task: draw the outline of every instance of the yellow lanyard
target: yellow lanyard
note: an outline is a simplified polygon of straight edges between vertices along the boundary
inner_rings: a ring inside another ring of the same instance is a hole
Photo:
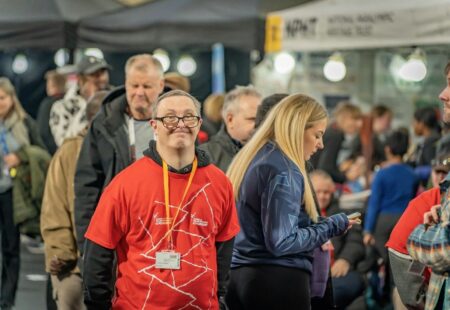
[[[166,219],[168,232],[169,244],[170,248],[173,249],[172,236],[173,229],[180,210],[183,202],[192,183],[198,164],[196,156],[192,164],[192,169],[187,184],[180,202],[177,208],[176,214],[175,215],[171,222],[170,219],[169,195],[169,191],[168,164],[162,159],[163,165],[163,170],[164,192],[165,201],[166,215]]]

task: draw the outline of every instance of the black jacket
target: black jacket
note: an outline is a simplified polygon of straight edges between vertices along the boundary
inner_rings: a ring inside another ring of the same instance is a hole
[[[82,146],[77,164],[75,179],[75,224],[79,251],[83,253],[84,236],[100,197],[102,191],[118,173],[131,164],[131,159],[129,149],[128,132],[126,118],[126,109],[128,105],[126,100],[125,89],[122,87],[111,92],[105,99],[100,111],[94,119],[84,140]]]
[[[98,310],[111,308],[112,289],[111,284],[114,273],[114,250],[103,247],[86,238],[85,251],[85,255],[88,259],[84,259],[84,279],[86,279],[84,301],[88,309]],[[216,253],[218,286],[217,291],[220,308],[224,310],[224,299],[227,289],[234,238],[224,242],[216,242]],[[150,141],[150,146],[143,154],[150,158],[160,165],[162,165],[162,161],[156,149],[156,141]],[[204,151],[197,149],[196,153],[199,163],[199,167],[205,166],[210,164],[210,160],[208,156]],[[189,165],[179,170],[169,167],[169,170],[176,173],[186,174],[191,172],[192,165]]]
[[[213,164],[214,164],[220,169],[224,172],[226,172],[231,162],[236,154],[238,153],[242,146],[240,143],[232,139],[226,131],[225,126],[222,126],[218,133],[211,138],[209,142],[202,144],[199,148],[206,151],[210,157]]]
[[[50,111],[54,103],[58,100],[62,98],[61,96],[56,97],[56,96],[45,97],[41,103],[38,110],[37,119],[36,119],[40,134],[47,150],[52,155],[55,153],[58,147],[55,142],[54,138],[49,125],[49,121]]]

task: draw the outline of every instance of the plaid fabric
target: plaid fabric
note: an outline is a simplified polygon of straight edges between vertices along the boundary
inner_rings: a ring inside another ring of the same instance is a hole
[[[407,244],[408,251],[412,258],[432,268],[435,272],[442,273],[450,269],[450,222],[445,222],[429,227],[423,224],[416,227],[409,237]]]
[[[432,273],[426,297],[426,303],[425,310],[435,310],[440,295],[441,289],[444,285],[445,292],[444,303],[443,307],[440,309],[450,309],[450,282],[448,279],[448,275],[440,275]]]
[[[450,281],[447,273],[440,275],[433,272],[430,281],[427,293],[425,310],[433,310],[435,309],[440,296],[441,289],[444,287],[445,291],[444,296],[444,303],[442,309],[450,309]],[[446,178],[445,182],[443,184],[445,187],[446,195],[443,196],[441,203],[443,207],[441,215],[443,219],[450,219],[450,189],[448,186],[450,182],[450,172]],[[450,251],[446,254],[450,256]]]

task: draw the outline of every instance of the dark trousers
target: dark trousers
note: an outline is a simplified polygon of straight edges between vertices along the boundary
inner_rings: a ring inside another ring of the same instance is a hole
[[[354,301],[358,297],[362,295],[365,289],[365,284],[362,276],[357,271],[351,270],[345,276],[336,278],[332,278],[333,285],[333,289],[335,301],[338,309],[344,309]]]
[[[14,303],[18,284],[20,264],[20,236],[18,228],[13,221],[12,189],[0,194],[0,223],[1,239],[2,261],[1,281],[0,300],[0,307],[5,307],[12,306]]]
[[[251,266],[240,267],[231,270],[230,282],[226,298],[226,302],[230,310],[249,310],[254,309],[263,310],[282,309],[284,310],[297,309],[310,310],[310,276],[308,272],[298,269],[272,265],[253,265]]]
[[[393,229],[396,224],[401,216],[401,214],[380,213],[378,217],[375,227],[374,233],[375,243],[375,249],[378,255],[383,259],[384,265],[384,286],[380,296],[375,295],[375,299],[378,299],[381,304],[391,301],[392,291],[395,285],[393,280],[389,266],[390,265],[388,251],[385,245],[388,240]]]

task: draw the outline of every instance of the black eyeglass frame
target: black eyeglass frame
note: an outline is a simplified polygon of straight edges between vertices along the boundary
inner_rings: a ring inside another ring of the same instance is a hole
[[[162,122],[163,126],[169,129],[173,129],[178,127],[180,120],[182,120],[185,127],[190,128],[194,128],[198,126],[201,118],[200,116],[192,115],[186,115],[182,117],[180,117],[173,115],[168,115],[170,116],[158,117],[153,118],[154,120]],[[187,118],[191,118],[196,119],[196,124],[191,126],[189,126],[187,125],[185,119]],[[167,124],[164,120],[168,118],[177,118],[177,122],[173,124]]]

